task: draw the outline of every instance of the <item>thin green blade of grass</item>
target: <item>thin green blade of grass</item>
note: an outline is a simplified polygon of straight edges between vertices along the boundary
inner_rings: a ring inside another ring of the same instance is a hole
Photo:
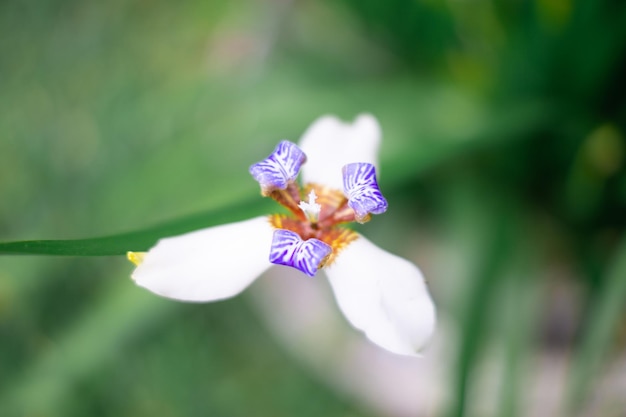
[[[520,401],[528,387],[526,380],[529,376],[524,368],[532,354],[532,344],[535,327],[538,317],[538,303],[540,291],[538,280],[534,279],[538,273],[537,266],[533,264],[534,257],[528,245],[520,244],[515,249],[516,256],[509,265],[509,272],[505,274],[506,279],[503,283],[502,293],[502,320],[500,324],[503,341],[504,365],[502,381],[506,381],[500,388],[498,410],[496,415],[504,417],[514,417],[523,414]]]
[[[610,351],[617,327],[622,319],[626,302],[626,239],[624,239],[616,253],[613,263],[608,272],[607,278],[603,288],[595,301],[586,325],[586,330],[579,349],[575,354],[571,372],[570,382],[564,415],[571,416],[575,415],[583,408],[601,369],[610,357]]]
[[[462,331],[462,339],[456,374],[456,384],[454,396],[455,400],[450,417],[463,417],[466,413],[468,396],[467,396],[473,369],[478,360],[480,349],[483,344],[486,328],[485,323],[487,319],[489,307],[495,294],[494,289],[503,266],[503,262],[509,243],[504,233],[505,227],[497,227],[490,246],[486,250],[486,255],[478,271],[477,278],[468,297],[469,303]]]
[[[454,304],[460,304],[459,308],[452,306],[456,311],[460,335],[459,345],[455,360],[456,364],[452,370],[451,401],[445,415],[453,417],[461,417],[467,415],[469,409],[476,405],[472,394],[478,374],[482,352],[494,320],[490,315],[502,297],[502,289],[506,282],[506,273],[517,266],[516,257],[511,257],[518,249],[519,228],[517,210],[505,199],[495,201],[479,179],[467,177],[464,183],[448,190],[449,223],[452,225],[455,244],[459,246],[458,250],[469,255],[463,262],[465,270],[469,271],[463,279],[460,297]],[[486,208],[482,203],[488,197],[493,203]]]
[[[254,200],[244,201],[237,204],[182,218],[141,230],[108,236],[84,239],[66,240],[37,240],[6,242],[0,242],[0,254],[68,255],[73,256],[105,256],[124,255],[128,251],[145,251],[155,244],[160,238],[184,233],[199,229],[241,220],[270,212],[272,200],[256,198]]]

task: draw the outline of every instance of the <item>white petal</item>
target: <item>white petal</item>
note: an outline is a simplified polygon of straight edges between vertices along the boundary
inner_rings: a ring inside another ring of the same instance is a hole
[[[434,330],[435,322],[435,310],[421,273],[418,268],[407,260],[391,254],[379,248],[360,235],[357,240],[351,243],[339,254],[335,263],[325,269],[340,308],[353,326],[363,331],[371,341],[395,353],[409,355],[415,355],[426,343]]]
[[[269,261],[269,252],[272,240],[273,229],[266,216],[205,229],[178,236],[162,239],[146,254],[143,260],[133,273],[132,277],[138,285],[164,297],[194,302],[212,301],[231,297],[241,292],[271,265]]]
[[[316,183],[342,190],[342,167],[348,163],[363,162],[373,163],[378,169],[378,150],[381,137],[381,129],[375,117],[368,114],[362,114],[357,117],[353,123],[346,123],[333,116],[325,116],[318,119],[309,127],[300,140],[299,146],[307,156],[307,163],[302,166],[302,176],[304,183]]]

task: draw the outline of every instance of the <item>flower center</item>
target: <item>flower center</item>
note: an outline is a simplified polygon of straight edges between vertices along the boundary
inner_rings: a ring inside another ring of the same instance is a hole
[[[270,216],[270,223],[275,229],[270,251],[270,262],[294,267],[310,276],[314,276],[318,269],[333,262],[339,252],[359,236],[354,232],[342,226],[342,223],[355,222],[364,223],[370,220],[371,214],[382,214],[387,208],[387,202],[381,194],[376,181],[375,166],[369,163],[351,163],[343,166],[343,190],[337,190],[318,184],[306,184],[303,191],[296,181],[301,165],[306,162],[307,158],[303,151],[291,142],[281,141],[270,156],[264,160],[252,165],[249,170],[251,174],[260,184],[262,195],[271,197],[291,212],[291,216],[280,214]],[[308,196],[308,201],[302,201],[303,194]]]
[[[282,204],[288,199],[279,197],[275,199],[296,216],[291,216],[283,214],[275,214],[270,216],[270,223],[274,228],[288,230],[296,233],[304,241],[315,239],[322,241],[331,247],[332,252],[325,261],[323,265],[328,265],[332,263],[339,252],[358,237],[357,233],[340,224],[354,221],[354,211],[346,205],[348,201],[341,191],[315,184],[307,184],[304,191],[308,191],[309,202],[301,202],[297,205],[298,211],[292,206],[288,204]],[[312,204],[316,220],[311,220],[311,213],[309,209]]]

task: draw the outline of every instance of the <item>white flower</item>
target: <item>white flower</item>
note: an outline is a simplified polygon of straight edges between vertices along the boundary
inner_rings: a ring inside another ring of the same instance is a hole
[[[295,268],[312,277],[321,269],[328,277],[340,309],[354,327],[364,332],[371,341],[392,352],[407,355],[416,355],[429,339],[435,327],[435,310],[420,270],[412,263],[379,248],[364,237],[345,227],[343,223],[355,221],[362,223],[386,210],[387,202],[381,194],[376,181],[376,157],[381,135],[378,123],[372,115],[361,115],[350,125],[330,116],[320,118],[305,132],[298,146],[286,141],[281,142],[268,158],[252,166],[249,171],[261,186],[262,194],[273,198],[291,211],[291,216],[280,215],[264,216],[163,239],[146,253],[129,252],[129,259],[138,265],[131,276],[137,284],[161,296],[185,301],[206,302],[232,297],[241,292],[266,270],[276,264]],[[304,187],[300,187],[296,181],[301,165]],[[300,201],[307,195],[308,202]]]

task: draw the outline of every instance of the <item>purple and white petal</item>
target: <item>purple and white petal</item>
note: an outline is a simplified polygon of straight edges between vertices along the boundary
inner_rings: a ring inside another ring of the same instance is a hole
[[[269,260],[275,264],[290,266],[297,269],[310,276],[314,276],[321,265],[332,252],[332,248],[324,242],[314,238],[303,241],[297,233],[287,230],[279,229],[274,231]]]
[[[351,243],[337,256],[336,261],[325,269],[340,308],[350,323],[359,330],[363,331],[370,340],[389,351],[399,354],[416,356],[430,338],[435,326],[435,310],[423,277],[419,269],[411,262],[382,250],[360,235],[357,240]]]
[[[254,164],[249,168],[249,172],[259,183],[264,194],[269,193],[274,190],[287,188],[288,184],[296,179],[300,170],[301,165],[306,161],[306,155],[298,146],[291,142],[287,141],[281,141],[276,147],[270,156],[261,162]]]
[[[333,116],[324,116],[318,119],[309,127],[300,140],[299,145],[308,157],[308,164],[302,167],[303,183],[315,183],[342,190],[341,170],[344,165],[355,162],[367,162],[377,166],[378,160],[378,150],[381,137],[381,129],[375,117],[368,114],[361,114],[351,123],[346,123]]]
[[[343,178],[343,190],[345,195],[348,199],[348,205],[355,211],[356,219],[359,223],[370,214],[380,214],[386,211],[388,206],[387,202],[380,191],[376,177],[376,171],[374,165],[367,163],[352,163],[344,166],[342,170]]]
[[[248,286],[272,264],[268,262],[266,249],[271,241],[274,229],[270,224],[267,217],[263,216],[244,221],[204,229],[178,236],[162,239],[146,253],[142,261],[133,272],[132,277],[136,284],[164,297],[187,301],[205,302],[228,298],[238,294]]]

